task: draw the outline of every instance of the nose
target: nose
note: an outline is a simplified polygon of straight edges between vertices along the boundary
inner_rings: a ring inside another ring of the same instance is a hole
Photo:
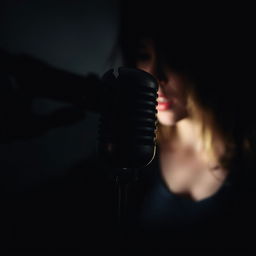
[[[159,87],[158,86],[159,90],[158,88],[158,94],[165,94],[165,92],[168,86],[167,86],[169,82],[167,78],[161,79],[157,78],[158,83]]]
[[[162,86],[159,86],[157,94],[158,94],[158,97],[164,96],[164,92],[162,88],[160,87]]]

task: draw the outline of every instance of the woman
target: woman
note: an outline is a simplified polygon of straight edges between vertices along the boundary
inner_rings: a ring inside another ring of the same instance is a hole
[[[185,6],[178,8],[172,4],[170,8],[159,4],[150,7],[150,3],[141,1],[135,4],[122,2],[119,42],[125,66],[139,68],[152,74],[159,80],[157,147],[157,154],[152,163],[140,171],[140,176],[136,184],[133,184],[129,211],[130,217],[127,222],[128,234],[116,229],[117,220],[116,207],[116,192],[113,188],[113,181],[108,179],[109,169],[95,157],[88,159],[62,177],[56,177],[26,191],[7,204],[6,230],[10,233],[10,246],[15,249],[66,249],[76,251],[103,248],[112,251],[121,247],[150,249],[203,249],[248,249],[252,247],[250,233],[254,231],[253,198],[254,147],[253,143],[254,129],[254,118],[250,111],[253,107],[251,89],[245,81],[244,73],[241,68],[243,50],[236,39],[241,38],[241,32],[236,25],[228,26],[236,21],[230,17],[218,23],[222,13],[213,11],[213,15],[206,11],[204,17],[196,9]]]
[[[236,26],[239,21],[230,15],[230,11],[222,6],[200,9],[195,6],[180,6],[172,4],[170,8],[162,3],[157,5],[148,3],[134,3],[122,1],[121,24],[119,38],[119,44],[125,66],[138,68],[150,73],[158,79],[159,84],[157,113],[158,123],[157,139],[158,153],[154,163],[149,168],[153,172],[145,171],[148,177],[139,208],[138,225],[146,236],[145,243],[152,237],[163,245],[194,248],[249,248],[249,237],[242,239],[252,221],[251,209],[252,189],[248,177],[252,177],[255,164],[254,159],[255,152],[253,146],[254,121],[250,111],[251,107],[250,88],[243,78],[241,64],[244,49],[238,40],[244,31]],[[241,89],[241,81],[245,82]]]

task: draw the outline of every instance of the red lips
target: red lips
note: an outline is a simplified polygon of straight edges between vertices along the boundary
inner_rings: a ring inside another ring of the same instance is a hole
[[[172,105],[172,102],[165,97],[164,94],[163,95],[160,91],[158,94],[158,97],[157,102],[158,100],[157,110],[161,111],[165,111],[170,109]]]

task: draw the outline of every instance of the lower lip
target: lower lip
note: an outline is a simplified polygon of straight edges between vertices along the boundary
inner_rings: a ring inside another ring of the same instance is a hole
[[[158,103],[157,108],[157,110],[161,111],[165,111],[170,109],[172,105],[171,102],[165,102],[163,103]]]

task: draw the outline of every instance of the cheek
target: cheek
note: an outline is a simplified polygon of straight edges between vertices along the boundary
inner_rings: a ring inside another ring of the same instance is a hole
[[[184,101],[177,102],[176,109],[176,114],[178,118],[183,118],[187,116],[187,112],[188,114],[185,98]]]
[[[186,80],[182,75],[178,75],[172,72],[170,72],[167,77],[167,82],[163,82],[161,85],[163,90],[166,94],[168,97],[168,95],[173,97],[177,99],[177,100],[181,102],[185,102],[186,94],[187,81]]]

